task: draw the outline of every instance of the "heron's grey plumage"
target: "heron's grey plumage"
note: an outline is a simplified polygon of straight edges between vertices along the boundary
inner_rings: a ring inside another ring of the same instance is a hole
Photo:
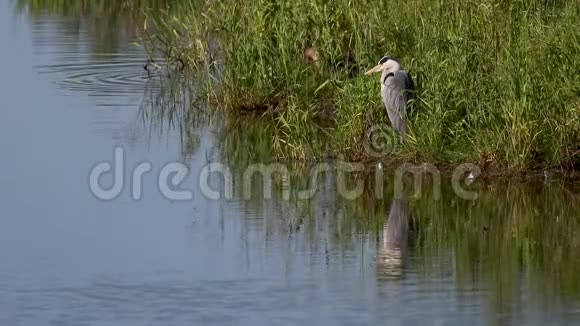
[[[414,93],[415,87],[412,79],[408,72],[402,69],[399,62],[389,57],[384,57],[379,62],[379,64],[367,73],[370,73],[382,71],[381,79],[381,97],[392,125],[395,129],[402,133],[406,133],[407,103],[414,98]]]
[[[406,118],[407,114],[406,109],[406,105],[413,96],[411,91],[414,91],[414,84],[409,74],[405,70],[400,70],[393,73],[384,71],[381,80],[381,94],[387,113],[392,124],[395,129],[402,133],[406,133]]]

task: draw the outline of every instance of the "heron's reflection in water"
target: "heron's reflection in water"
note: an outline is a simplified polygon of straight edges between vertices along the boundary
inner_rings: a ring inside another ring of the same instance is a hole
[[[403,277],[404,266],[406,257],[408,252],[409,240],[409,212],[408,203],[403,199],[393,199],[390,209],[387,222],[385,224],[383,230],[382,240],[379,247],[377,257],[377,271],[379,279],[399,279]]]

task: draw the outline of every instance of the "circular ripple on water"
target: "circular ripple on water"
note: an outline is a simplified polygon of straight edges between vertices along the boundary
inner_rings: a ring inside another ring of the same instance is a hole
[[[66,91],[83,93],[94,97],[98,97],[102,105],[119,105],[136,104],[146,91],[150,91],[156,84],[143,68],[143,58],[114,58],[110,60],[104,60],[85,62],[76,62],[42,66],[36,67],[41,74],[50,74],[55,76],[56,84]],[[125,98],[125,100],[119,101],[120,96]]]

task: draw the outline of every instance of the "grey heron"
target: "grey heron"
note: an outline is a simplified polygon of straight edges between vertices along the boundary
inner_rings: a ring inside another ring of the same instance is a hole
[[[413,92],[415,88],[413,80],[407,71],[403,70],[400,62],[390,57],[386,56],[379,61],[378,65],[366,72],[366,75],[381,72],[381,96],[391,123],[394,128],[403,134],[406,134],[406,116],[407,118],[406,106],[408,101],[413,98]]]

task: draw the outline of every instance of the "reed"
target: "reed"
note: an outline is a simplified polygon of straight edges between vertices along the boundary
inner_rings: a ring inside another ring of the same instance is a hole
[[[360,75],[385,54],[399,58],[417,82],[417,98],[409,123],[409,135],[391,152],[383,157],[448,164],[476,162],[489,171],[526,172],[542,169],[578,169],[580,162],[580,2],[572,0],[512,0],[454,1],[450,0],[378,1],[318,0],[314,1],[260,0],[245,2],[230,0],[179,1],[179,10],[149,12],[147,45],[163,52],[172,60],[185,62],[189,67],[211,73],[214,83],[207,84],[205,98],[228,112],[252,112],[258,120],[269,122],[272,151],[278,156],[288,158],[319,158],[331,153],[359,160],[369,159],[363,145],[369,129],[376,124],[388,123],[380,98],[378,78]],[[318,61],[305,60],[304,51],[308,48],[317,48]],[[325,145],[311,146],[319,134],[328,140]]]

